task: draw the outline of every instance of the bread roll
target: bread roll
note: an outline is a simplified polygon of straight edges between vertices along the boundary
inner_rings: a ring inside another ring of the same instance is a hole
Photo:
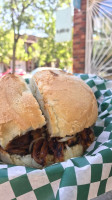
[[[33,96],[27,85],[23,79],[19,76],[11,74],[7,74],[9,75],[3,76],[0,80],[0,145],[5,149],[6,146],[9,142],[10,141],[17,136],[19,136],[24,135],[27,131],[32,130],[36,130],[34,129],[40,128],[46,124],[44,116],[43,116],[38,103]]]
[[[83,81],[79,78],[73,75],[65,73],[66,72],[60,71],[45,70],[43,71],[37,72],[33,77],[30,83],[30,86],[33,94],[36,98],[38,102],[40,105],[41,109],[45,116],[47,123],[48,131],[50,135],[50,137],[63,137],[73,135],[93,125],[95,122],[97,118],[98,114],[97,104],[96,99],[90,87]]]

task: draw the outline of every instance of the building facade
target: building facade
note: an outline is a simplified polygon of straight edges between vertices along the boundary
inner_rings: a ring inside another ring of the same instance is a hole
[[[73,46],[73,72],[76,73],[89,73],[96,74],[102,77],[106,77],[112,75],[112,2],[107,0],[82,0],[80,10],[76,9],[74,9],[74,25]]]
[[[84,73],[85,69],[85,46],[86,30],[86,6],[87,0],[82,0],[81,5],[81,9],[79,10],[75,8],[74,9],[74,26],[73,30],[74,28],[73,39],[73,72],[76,73]]]

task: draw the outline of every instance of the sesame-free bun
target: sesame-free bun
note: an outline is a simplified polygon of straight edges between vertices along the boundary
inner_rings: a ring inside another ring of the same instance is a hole
[[[34,130],[38,128],[40,128],[46,124],[45,119],[39,107],[38,103],[35,99],[32,94],[22,77],[15,75],[11,74],[10,74],[3,76],[0,80],[0,146],[5,149],[6,145],[17,136],[20,136],[24,134],[28,131],[30,130]]]
[[[62,71],[54,70],[42,70],[44,71],[37,72],[33,77],[31,80],[30,85],[33,94],[36,98],[38,102],[40,105],[41,109],[45,116],[47,123],[48,131],[50,135],[50,137],[63,137],[75,134],[81,131],[85,128],[92,126],[95,122],[97,118],[98,112],[96,99],[92,91],[88,85],[83,81],[79,78],[73,75],[66,73]]]

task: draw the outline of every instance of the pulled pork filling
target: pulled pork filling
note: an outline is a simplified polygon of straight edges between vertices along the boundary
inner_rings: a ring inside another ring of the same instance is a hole
[[[31,154],[31,157],[39,164],[43,166],[46,166],[47,162],[47,156],[50,155],[51,155],[52,161],[52,163],[64,161],[64,149],[66,149],[67,144],[70,148],[71,147],[77,144],[81,144],[83,147],[84,151],[87,149],[94,140],[94,134],[91,128],[87,128],[80,132],[75,135],[71,136],[66,136],[65,138],[53,137],[55,138],[51,138],[48,135],[46,126],[41,129],[37,129],[36,131],[31,131],[24,135],[19,137],[14,138],[11,142],[7,145],[5,150],[10,154],[17,154],[23,156],[29,154]]]

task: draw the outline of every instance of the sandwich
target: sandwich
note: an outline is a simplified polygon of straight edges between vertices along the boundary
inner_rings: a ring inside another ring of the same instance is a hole
[[[25,82],[22,78],[23,77],[11,74],[6,74],[8,75],[4,76],[0,79],[0,159],[5,163],[13,164],[18,165],[24,165],[32,167],[39,167],[39,166],[35,161],[29,152],[29,147],[32,141],[35,140],[36,135],[38,135],[39,130],[40,130],[45,126],[46,122],[44,116],[43,116],[38,103],[34,97],[33,96],[30,90]]]
[[[1,93],[0,102],[0,156],[1,160],[7,163],[18,165],[22,165],[39,168],[42,168],[54,163],[61,162],[74,157],[81,156],[94,140],[95,136],[92,127],[96,121],[98,114],[96,98],[88,85],[78,77],[58,70],[44,70],[36,73],[32,78],[30,82],[30,90],[24,81],[20,76],[9,74],[0,79],[0,89]]]
[[[38,156],[41,165],[46,166],[49,158],[51,163],[60,162],[64,161],[70,158],[81,156],[94,140],[95,138],[94,133],[92,127],[97,120],[98,112],[97,103],[94,94],[89,86],[83,81],[79,78],[71,74],[66,73],[62,71],[54,70],[43,70],[36,73],[31,80],[30,85],[31,90],[39,105],[42,112],[45,117],[47,130],[46,131],[45,136],[41,145],[40,143],[42,140],[37,142],[37,144],[34,144],[35,148],[38,146]]]

